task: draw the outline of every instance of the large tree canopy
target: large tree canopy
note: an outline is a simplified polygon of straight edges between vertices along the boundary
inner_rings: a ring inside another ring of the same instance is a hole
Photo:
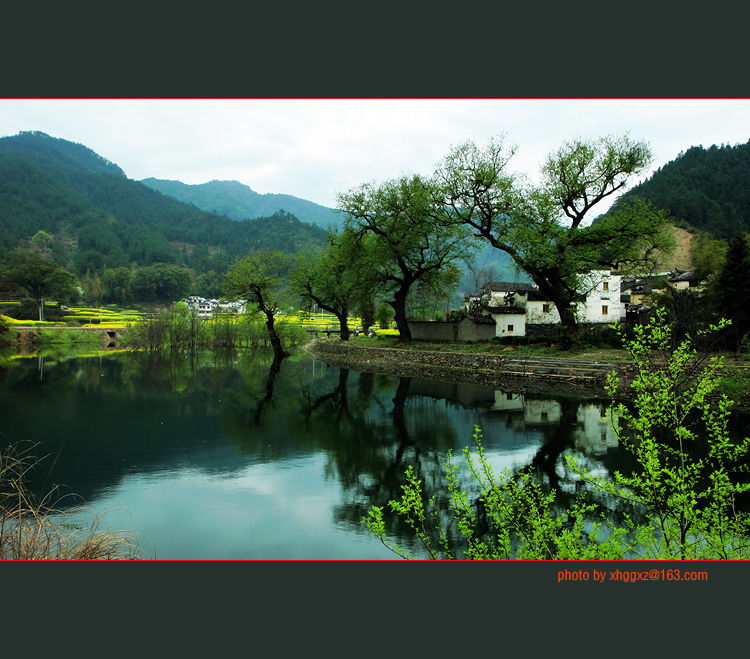
[[[373,260],[373,252],[369,247],[371,236],[358,235],[353,229],[349,228],[340,231],[330,231],[328,238],[328,247],[318,254],[308,252],[297,256],[295,260],[295,266],[290,275],[290,280],[295,291],[304,299],[335,315],[340,324],[340,340],[345,341],[349,339],[348,314],[361,300],[371,294],[376,284],[375,276],[376,266]]]
[[[646,142],[634,142],[628,137],[604,137],[591,141],[568,141],[548,157],[541,170],[542,183],[534,185],[506,168],[516,150],[506,145],[502,135],[481,147],[470,141],[453,148],[440,164],[436,174],[454,221],[470,228],[475,234],[511,256],[514,261],[555,304],[563,324],[572,330],[578,328],[573,305],[583,295],[581,275],[596,269],[615,269],[630,264],[648,265],[656,249],[669,250],[670,238],[665,230],[668,220],[666,213],[654,209],[644,202],[636,202],[594,222],[589,222],[592,208],[624,187],[629,176],[643,171],[651,160],[651,152]]]
[[[77,278],[71,273],[66,271],[57,263],[51,259],[45,258],[36,252],[19,248],[12,251],[6,256],[5,265],[2,269],[2,275],[22,289],[26,290],[29,295],[36,300],[39,310],[39,320],[44,321],[44,299],[50,297],[57,297],[59,302],[66,301],[77,293]]]
[[[411,335],[407,321],[406,301],[412,286],[429,278],[434,284],[437,271],[445,272],[456,268],[454,262],[469,256],[476,247],[469,231],[463,225],[450,221],[439,189],[432,180],[415,175],[388,181],[380,185],[366,184],[338,196],[338,209],[346,214],[345,225],[356,232],[374,236],[373,246],[379,279],[387,289],[401,341],[410,343]]]
[[[224,291],[231,298],[244,300],[254,305],[264,317],[270,343],[274,351],[275,359],[280,359],[288,354],[283,348],[281,339],[275,326],[275,317],[288,301],[286,287],[287,279],[292,264],[290,256],[279,251],[260,250],[235,261],[229,269],[224,279]]]

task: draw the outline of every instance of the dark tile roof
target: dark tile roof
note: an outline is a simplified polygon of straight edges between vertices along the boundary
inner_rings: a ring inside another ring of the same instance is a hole
[[[462,323],[466,321],[469,321],[475,324],[493,324],[496,322],[490,316],[476,315],[478,316],[465,317],[458,323]]]
[[[550,301],[550,297],[540,291],[535,289],[535,290],[529,292],[527,298],[530,301]]]
[[[490,282],[483,287],[483,291],[488,292],[528,292],[537,290],[536,287],[532,284],[520,282]]]
[[[525,315],[525,309],[520,307],[507,306],[503,306],[489,307],[489,306],[484,308],[484,310],[490,313],[495,314],[504,314],[521,315]]]
[[[667,280],[671,282],[684,281],[688,281],[698,280],[699,278],[695,272],[691,270],[685,271],[676,271],[676,273],[672,275]]]

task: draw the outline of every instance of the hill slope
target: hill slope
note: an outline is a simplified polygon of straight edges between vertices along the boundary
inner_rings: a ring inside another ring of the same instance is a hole
[[[694,146],[656,171],[648,180],[634,187],[622,195],[613,207],[626,203],[635,198],[642,198],[670,212],[678,226],[707,233],[714,238],[727,240],[737,231],[750,231],[750,140],[747,144],[712,146],[708,149]]]
[[[40,230],[54,236],[50,252],[60,264],[80,274],[101,272],[104,268],[161,263],[185,264],[202,273],[207,266],[196,259],[219,253],[222,258],[211,261],[210,270],[219,271],[234,258],[263,247],[290,252],[309,247],[322,247],[326,242],[323,228],[304,223],[289,213],[279,213],[245,222],[238,222],[216,213],[210,213],[162,194],[139,182],[127,178],[120,168],[84,146],[36,132],[0,139],[0,254],[24,244]]]
[[[215,211],[237,221],[272,215],[281,210],[290,213],[302,221],[326,228],[329,224],[338,225],[342,222],[335,210],[286,194],[261,194],[254,191],[249,187],[237,181],[220,181],[214,180],[203,184],[189,185],[179,181],[148,178],[140,181],[151,188],[181,201],[192,204],[206,211]]]

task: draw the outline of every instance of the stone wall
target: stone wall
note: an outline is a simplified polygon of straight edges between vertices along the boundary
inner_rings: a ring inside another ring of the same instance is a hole
[[[465,342],[490,341],[495,335],[496,328],[494,323],[476,323],[467,318],[465,318],[458,322],[446,321],[409,321],[409,326],[413,340],[452,342],[458,341]]]
[[[409,321],[408,324],[413,340],[443,341],[456,341],[458,338],[458,323],[447,321]]]

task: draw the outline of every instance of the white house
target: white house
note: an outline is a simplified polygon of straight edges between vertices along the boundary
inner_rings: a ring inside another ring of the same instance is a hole
[[[481,313],[492,317],[496,324],[496,336],[525,336],[527,325],[544,324],[560,324],[560,317],[556,307],[537,287],[531,284],[518,282],[493,282],[484,286],[481,295],[465,298],[468,314]],[[576,317],[579,323],[612,323],[621,320],[622,307],[620,293],[621,276],[613,274],[608,270],[590,272],[580,277],[580,289],[585,299],[576,303]]]
[[[236,312],[243,313],[246,302],[242,300],[238,301],[228,302],[216,299],[208,299],[198,296],[191,296],[182,300],[191,310],[196,311],[199,318],[211,318],[215,312]]]

